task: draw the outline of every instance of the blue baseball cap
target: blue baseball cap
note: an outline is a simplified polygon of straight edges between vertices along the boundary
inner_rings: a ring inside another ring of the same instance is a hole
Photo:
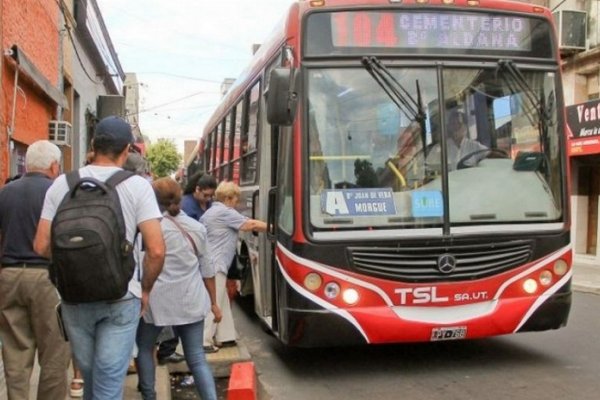
[[[103,141],[109,142],[119,147],[124,147],[128,144],[134,144],[134,138],[130,124],[122,118],[115,116],[110,116],[102,119],[95,127],[94,140],[99,139]]]

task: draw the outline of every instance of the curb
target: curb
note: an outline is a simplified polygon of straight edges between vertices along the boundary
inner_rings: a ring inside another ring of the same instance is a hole
[[[246,347],[242,343],[238,343],[238,345],[234,347],[221,348],[218,352],[214,353],[205,354],[206,359],[212,370],[214,378],[228,378],[230,375],[231,366],[236,363],[240,362],[251,361],[251,357]],[[183,373],[188,374],[192,372],[184,361],[180,363],[173,364],[171,363],[167,364],[170,373]],[[180,344],[177,351],[181,353],[183,352]]]
[[[231,366],[231,371],[227,393],[227,400],[257,400],[257,382],[254,363],[251,361],[235,363]]]
[[[572,284],[572,290],[574,291],[586,293],[596,294],[600,294],[600,287],[595,287],[594,285],[576,284]]]

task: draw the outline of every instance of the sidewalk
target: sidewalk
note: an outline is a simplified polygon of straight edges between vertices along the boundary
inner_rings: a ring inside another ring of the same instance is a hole
[[[238,341],[238,347],[222,348],[219,352],[211,354],[207,354],[207,359],[213,371],[215,378],[228,378],[232,364],[237,362],[250,360],[250,356],[248,351],[245,346]],[[165,366],[157,366],[156,385],[157,399],[164,400],[171,400],[171,388],[170,373],[189,373],[186,362],[176,364],[169,364]],[[137,374],[131,374],[126,377],[123,400],[141,400],[142,398],[140,394],[137,390],[138,379]],[[35,400],[37,391],[37,381],[39,377],[39,366],[36,361],[32,375],[32,381],[30,391],[30,400]],[[2,359],[0,354],[0,400],[7,400],[5,380]],[[72,376],[72,371],[70,367],[68,372],[69,380]],[[176,351],[181,352],[181,347]]]
[[[573,264],[573,273],[572,286],[574,291],[577,291],[591,293],[600,294],[600,266],[590,262],[589,263],[579,261]]]
[[[232,363],[250,360],[250,355],[246,347],[239,341],[237,347],[222,348],[216,353],[206,354],[207,360],[211,367],[215,379],[222,378],[229,378]],[[156,385],[157,395],[157,399],[164,400],[171,400],[171,389],[170,374],[178,373],[189,374],[190,372],[185,362],[174,364],[169,364],[157,367]],[[137,390],[138,379],[136,373],[127,377],[125,384],[124,400],[141,400],[141,396]],[[183,353],[180,343],[176,352]]]

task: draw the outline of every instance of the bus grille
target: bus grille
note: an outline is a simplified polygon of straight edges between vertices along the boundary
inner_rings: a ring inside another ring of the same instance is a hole
[[[531,259],[532,251],[532,241],[509,241],[499,243],[417,247],[349,247],[349,253],[350,261],[355,271],[375,276],[403,281],[416,282],[444,280],[448,281],[470,279],[477,279],[501,273],[515,267],[522,265]],[[450,274],[442,273],[438,268],[438,257],[445,254],[452,255],[456,260],[456,268]]]

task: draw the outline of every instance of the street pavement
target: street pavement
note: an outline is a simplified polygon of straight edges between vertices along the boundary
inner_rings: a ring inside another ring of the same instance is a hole
[[[250,355],[247,350],[239,340],[238,347],[225,348],[214,354],[207,354],[207,359],[213,370],[215,378],[223,378],[228,376],[231,365],[236,362],[250,360]],[[600,294],[600,266],[595,264],[590,259],[590,262],[581,261],[573,265],[573,279],[572,284],[575,291]],[[162,400],[171,400],[170,387],[170,373],[184,373],[188,372],[187,367],[184,362],[179,364],[171,364],[157,368],[157,390],[158,398]],[[133,374],[127,377],[125,384],[125,389],[124,400],[140,400],[141,397],[137,391],[137,375]],[[32,376],[32,380],[30,394],[30,400],[35,400],[37,389],[37,382],[39,374],[39,369],[36,363]],[[3,364],[0,356],[0,400],[7,400]],[[71,376],[71,370],[69,370],[69,376]]]

